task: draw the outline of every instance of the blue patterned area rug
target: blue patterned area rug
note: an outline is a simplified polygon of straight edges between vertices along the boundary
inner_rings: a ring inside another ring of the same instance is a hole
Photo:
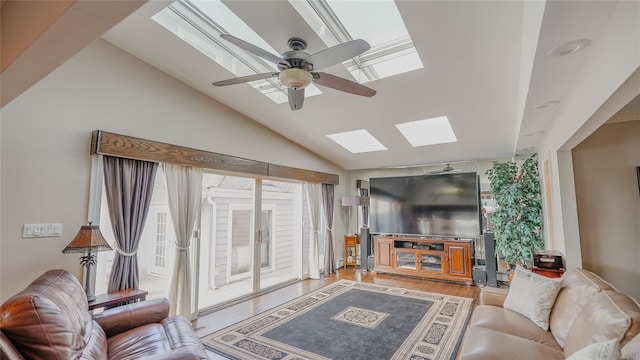
[[[276,359],[280,360],[323,359],[409,359],[413,360],[428,359],[455,359],[465,329],[473,307],[473,299],[346,280],[341,280],[212,334],[205,336],[201,339],[209,350],[232,359]]]

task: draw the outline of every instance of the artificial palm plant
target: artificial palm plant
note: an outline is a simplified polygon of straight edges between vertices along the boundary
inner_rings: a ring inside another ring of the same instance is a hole
[[[486,172],[490,181],[490,188],[497,205],[496,209],[492,216],[491,220],[496,241],[496,251],[500,253],[513,270],[517,263],[527,268],[534,249],[542,249],[544,245],[541,237],[542,219],[541,210],[540,187],[537,157],[536,153],[525,160],[519,169],[516,163],[511,161],[503,162],[494,161],[491,169]]]

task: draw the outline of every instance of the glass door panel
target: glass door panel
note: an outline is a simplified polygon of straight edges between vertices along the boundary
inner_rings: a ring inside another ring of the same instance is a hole
[[[259,286],[261,290],[301,277],[301,251],[303,230],[302,221],[302,185],[294,182],[287,182],[264,179],[262,183],[262,211],[260,219],[260,232],[259,247],[260,263]]]
[[[433,271],[438,272],[442,272],[442,255],[430,254],[421,254],[421,270]]]
[[[151,274],[163,277],[169,276],[170,272],[173,268],[175,253],[175,233],[169,212],[168,207],[158,207],[149,212],[149,216],[154,216],[146,221],[153,220],[153,232],[151,236],[153,252],[153,259],[151,259]]]
[[[230,232],[230,237],[231,251],[227,254],[229,255],[228,270],[231,281],[240,280],[250,276],[251,263],[252,219],[251,220],[252,211],[251,207],[245,206],[238,208],[234,206],[230,206],[231,227]]]
[[[272,246],[272,226],[273,210],[263,210],[261,214],[261,226],[260,256],[260,267],[261,271],[269,270],[273,269],[272,264],[273,266],[272,256],[274,254],[270,250]]]
[[[416,261],[416,256],[415,252],[404,252],[396,249],[396,268],[400,269],[417,270]]]
[[[199,256],[198,293],[198,308],[202,309],[216,305],[250,294],[254,291],[252,258],[254,238],[255,179],[221,174],[205,173],[203,177],[203,198],[201,216],[201,227]]]

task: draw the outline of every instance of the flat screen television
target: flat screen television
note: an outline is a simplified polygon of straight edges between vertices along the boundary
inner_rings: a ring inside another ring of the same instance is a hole
[[[480,235],[481,223],[481,209],[479,191],[479,179],[476,172],[464,172],[462,173],[447,173],[434,175],[370,178],[370,232],[378,234],[407,235],[430,235],[454,237],[475,237]]]

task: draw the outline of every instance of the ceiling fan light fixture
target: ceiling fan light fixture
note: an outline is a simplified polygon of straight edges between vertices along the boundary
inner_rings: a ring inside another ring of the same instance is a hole
[[[312,82],[313,78],[312,74],[306,70],[295,68],[290,68],[284,70],[280,72],[278,77],[281,83],[285,86],[289,88],[298,89],[302,89],[308,86]]]

